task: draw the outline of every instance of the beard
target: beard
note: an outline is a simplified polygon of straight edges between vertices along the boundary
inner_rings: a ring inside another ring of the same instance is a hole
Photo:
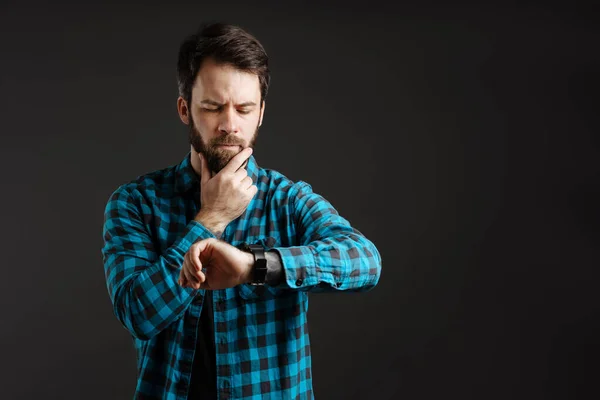
[[[254,148],[258,136],[259,126],[258,124],[248,146],[244,146],[244,141],[234,134],[231,134],[215,137],[208,144],[204,141],[199,131],[195,125],[193,119],[190,119],[189,130],[189,141],[196,152],[203,155],[207,162],[209,169],[215,174],[219,173],[230,161],[236,155],[246,147]],[[219,148],[218,145],[225,145],[240,146],[239,151],[235,151]]]

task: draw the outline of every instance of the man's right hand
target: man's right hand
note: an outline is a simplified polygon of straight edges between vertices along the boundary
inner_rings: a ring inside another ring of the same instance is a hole
[[[252,148],[246,148],[231,159],[227,165],[218,173],[212,177],[206,160],[199,154],[201,161],[201,208],[195,219],[219,237],[228,224],[243,213],[258,190],[245,168],[240,168],[252,153]]]

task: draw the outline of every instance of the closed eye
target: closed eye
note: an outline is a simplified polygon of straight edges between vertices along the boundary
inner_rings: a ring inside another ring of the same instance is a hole
[[[204,108],[203,106],[202,110],[208,112],[218,112],[222,111],[222,107],[214,108]],[[246,115],[252,112],[252,110],[242,109],[238,109],[237,112],[243,115]]]

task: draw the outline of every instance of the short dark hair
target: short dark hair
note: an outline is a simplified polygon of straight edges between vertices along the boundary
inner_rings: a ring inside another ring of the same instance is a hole
[[[239,26],[218,22],[210,22],[202,25],[195,33],[187,36],[180,46],[177,67],[177,75],[179,94],[190,104],[192,89],[198,73],[204,60],[211,58],[217,63],[230,65],[240,70],[252,73],[258,76],[261,94],[261,105],[266,97],[270,80],[270,73],[268,65],[268,57],[261,43],[253,36]]]

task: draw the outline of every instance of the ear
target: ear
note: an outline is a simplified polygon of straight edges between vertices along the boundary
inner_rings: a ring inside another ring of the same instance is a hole
[[[263,119],[266,103],[267,102],[263,101],[261,107],[260,113],[259,122],[258,126],[260,127],[262,125]]]
[[[177,108],[179,116],[181,120],[184,124],[189,125],[190,120],[190,116],[189,113],[191,112],[188,107],[188,105],[186,101],[183,97],[179,96],[177,100]]]

